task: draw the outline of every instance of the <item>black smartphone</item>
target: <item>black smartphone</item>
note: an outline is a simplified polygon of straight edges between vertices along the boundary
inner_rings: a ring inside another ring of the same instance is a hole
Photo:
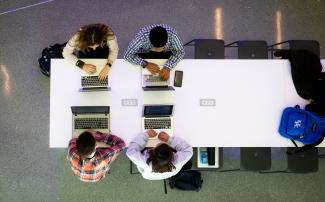
[[[174,81],[174,86],[177,87],[182,87],[183,73],[183,71],[176,70],[175,72]]]

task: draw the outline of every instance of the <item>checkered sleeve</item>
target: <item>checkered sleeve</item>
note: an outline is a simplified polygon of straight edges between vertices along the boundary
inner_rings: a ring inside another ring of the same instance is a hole
[[[165,64],[164,66],[170,69],[174,68],[180,60],[184,57],[185,53],[185,51],[182,42],[176,32],[172,32],[174,33],[171,33],[171,39],[170,52],[171,50],[173,54],[168,60]]]
[[[142,38],[141,33],[138,33],[135,38],[129,45],[124,55],[124,59],[129,62],[136,65],[140,65],[143,66],[144,60],[140,58],[137,54],[138,52],[139,54],[141,47],[142,49],[142,44],[143,36]]]
[[[109,145],[111,146],[107,148],[101,150],[101,156],[106,160],[110,160],[111,157],[116,155],[118,154],[126,148],[126,145],[124,141],[119,137],[111,134],[105,134],[104,133],[105,137],[103,141],[104,142]]]
[[[71,160],[75,159],[77,153],[76,146],[76,140],[78,139],[74,138],[70,140],[68,148],[67,159],[69,161],[73,161]]]

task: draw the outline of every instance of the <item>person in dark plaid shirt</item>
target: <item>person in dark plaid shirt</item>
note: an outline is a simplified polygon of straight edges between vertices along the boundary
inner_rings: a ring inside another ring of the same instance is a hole
[[[70,140],[67,157],[68,162],[70,162],[72,171],[81,181],[88,182],[96,182],[104,178],[106,174],[110,169],[110,163],[114,161],[121,151],[125,149],[125,142],[120,138],[114,135],[102,133],[97,131],[90,130],[82,133],[78,138],[74,138]],[[96,141],[104,142],[110,146],[106,148],[96,148]]]
[[[133,64],[143,66],[141,67],[146,68],[153,74],[159,73],[161,80],[168,80],[170,74],[170,70],[175,67],[180,60],[184,57],[185,53],[182,43],[175,30],[168,25],[164,24],[154,24],[143,28],[136,34],[135,39],[131,42],[126,51],[123,58]],[[159,59],[164,58],[168,59],[163,68],[164,69],[159,70],[158,64],[151,63],[144,60],[149,58],[154,59]]]

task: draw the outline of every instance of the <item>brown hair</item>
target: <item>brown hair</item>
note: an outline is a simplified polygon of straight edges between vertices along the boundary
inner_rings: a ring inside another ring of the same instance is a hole
[[[149,153],[149,157],[146,162],[149,166],[150,161],[152,164],[152,168],[153,172],[157,172],[161,173],[166,172],[171,172],[175,167],[172,163],[172,162],[174,158],[174,153],[173,155],[174,150],[168,145],[164,143],[163,143],[152,149],[147,153]]]
[[[103,24],[91,24],[83,26],[82,26],[78,32],[77,33],[76,47],[80,49],[81,51],[85,51],[88,46],[98,45],[103,46],[104,46],[107,40],[111,40],[114,39],[114,32],[107,25]]]
[[[96,140],[95,139],[91,133],[87,131],[86,131],[81,134],[80,135],[77,139],[76,144],[77,153],[80,155],[81,159],[83,159],[87,156],[91,154],[95,149],[96,144]]]

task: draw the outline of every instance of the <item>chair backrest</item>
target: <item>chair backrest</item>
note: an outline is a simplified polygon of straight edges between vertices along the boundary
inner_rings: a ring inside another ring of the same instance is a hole
[[[312,148],[308,150],[301,152],[295,154],[287,155],[287,166],[288,166],[287,170],[290,172],[298,173],[302,173],[317,172],[318,170],[319,161],[318,156],[318,149],[316,148]],[[286,149],[289,153],[292,152],[298,148],[290,147]]]
[[[241,147],[240,150],[240,163],[241,169],[246,170],[256,171],[269,170],[271,167],[271,148],[269,147]]]
[[[211,39],[196,39],[195,42],[195,51],[194,55],[195,59],[224,59],[225,55],[224,41],[223,40]]]
[[[266,41],[238,41],[238,58],[241,59],[268,59],[268,46]]]
[[[318,41],[312,40],[290,40],[288,41],[290,49],[295,50],[308,50],[312,52],[318,56],[319,58],[320,56],[320,46]]]

